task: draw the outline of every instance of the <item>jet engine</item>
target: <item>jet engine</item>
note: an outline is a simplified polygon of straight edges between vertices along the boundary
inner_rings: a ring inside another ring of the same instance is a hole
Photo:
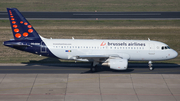
[[[111,69],[118,70],[126,70],[128,66],[128,60],[127,59],[123,59],[117,58],[119,59],[109,59],[107,64]],[[104,63],[104,65],[105,65],[105,64]]]

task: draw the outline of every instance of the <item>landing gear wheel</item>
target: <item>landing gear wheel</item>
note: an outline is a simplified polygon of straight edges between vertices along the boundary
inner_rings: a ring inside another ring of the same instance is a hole
[[[149,69],[151,72],[154,68],[153,67],[149,67]]]
[[[97,66],[99,63],[100,62],[94,61],[91,63],[91,67],[90,70],[92,73],[97,71],[98,70]]]
[[[95,73],[93,72],[97,71],[97,65],[94,66],[92,62],[90,68],[90,71],[86,72],[81,72],[82,74],[87,73]]]
[[[93,72],[94,71],[94,67],[92,66],[91,65],[90,72]]]
[[[91,69],[90,70],[92,73],[97,71],[97,65],[95,66],[91,66]]]
[[[98,71],[98,66],[96,66],[98,65],[94,66],[94,70],[97,71]]]
[[[92,70],[93,73],[95,71],[95,67],[93,65]]]
[[[150,61],[148,62],[149,66],[148,64],[149,68],[150,71],[154,70],[153,66],[152,68],[152,61]]]

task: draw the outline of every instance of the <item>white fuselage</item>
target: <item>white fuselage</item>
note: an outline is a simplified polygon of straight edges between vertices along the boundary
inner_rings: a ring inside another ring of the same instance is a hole
[[[48,39],[42,38],[42,39],[53,54],[59,58],[64,59],[70,59],[79,60],[75,57],[83,55],[86,56],[94,55],[93,56],[99,55],[118,56],[124,59],[136,61],[147,61],[166,60],[174,58],[177,56],[177,52],[172,49],[169,48],[168,45],[165,44],[161,42],[156,41],[144,40],[100,40],[92,39],[94,40],[86,39]],[[83,59],[80,61],[88,61],[87,59]],[[164,47],[163,49],[161,48]]]

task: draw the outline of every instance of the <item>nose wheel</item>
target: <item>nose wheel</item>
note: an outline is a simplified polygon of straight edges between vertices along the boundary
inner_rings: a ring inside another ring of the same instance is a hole
[[[151,66],[154,66],[152,65],[152,61],[149,61],[148,64],[150,72],[151,71],[155,69]]]

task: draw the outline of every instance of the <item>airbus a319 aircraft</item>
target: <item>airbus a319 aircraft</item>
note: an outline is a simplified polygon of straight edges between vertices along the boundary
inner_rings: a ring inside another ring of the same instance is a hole
[[[157,41],[153,41],[149,39],[147,40],[108,40],[100,39],[102,40],[92,39],[73,39],[75,38],[69,39],[48,39],[41,36],[40,36],[32,26],[23,16],[16,8],[7,8],[7,10],[14,38],[14,39],[7,41],[4,42],[4,45],[9,47],[28,52],[33,53],[39,55],[61,59],[73,60],[78,61],[85,61],[92,62],[91,71],[95,71],[98,64],[107,65],[112,69],[119,70],[126,70],[128,67],[128,61],[149,61],[149,69],[153,71],[152,62],[152,61],[165,60],[172,59],[176,57],[177,57],[178,53],[174,50],[170,48],[167,44]]]

